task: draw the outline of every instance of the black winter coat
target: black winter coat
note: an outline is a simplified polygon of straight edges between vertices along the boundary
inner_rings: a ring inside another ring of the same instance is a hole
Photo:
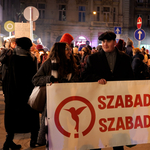
[[[9,73],[8,66],[10,62],[12,55],[13,51],[12,53],[12,50],[5,48],[1,51],[0,60],[1,64],[2,62],[2,87],[4,95],[5,95],[5,92],[7,87],[6,86],[8,83],[8,75]],[[7,53],[10,53],[10,55],[7,55]]]
[[[126,49],[126,54],[128,54],[132,59],[133,54],[132,50],[132,46],[130,46],[128,45]]]
[[[87,64],[86,64],[84,72],[82,74],[82,78],[81,76],[82,81],[91,82],[96,82],[101,79],[103,78],[107,80],[105,81],[130,80],[134,78],[130,60],[130,57],[126,54],[122,52],[117,49],[116,50],[117,54],[116,61],[115,65],[114,70],[112,73],[111,70],[107,61],[107,59],[104,51],[101,49],[100,51],[89,56],[87,60]]]
[[[135,77],[136,80],[141,80],[146,79],[146,75],[147,77],[146,72],[146,68],[148,72],[148,70],[147,65],[143,62],[144,56],[142,53],[138,53],[134,55],[132,61],[132,67]]]
[[[35,132],[39,130],[39,113],[31,108],[30,107],[27,103],[30,95],[34,86],[32,83],[32,78],[33,76],[36,72],[36,66],[34,61],[30,54],[24,54],[25,50],[20,50],[20,52],[23,51],[23,55],[17,55],[17,54],[12,56],[11,61],[9,67],[9,71],[7,88],[5,100],[6,105],[5,106],[5,127],[7,132],[18,133],[25,133],[35,131]]]

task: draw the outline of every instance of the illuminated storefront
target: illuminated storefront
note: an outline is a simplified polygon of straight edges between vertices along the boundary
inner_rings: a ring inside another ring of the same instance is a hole
[[[77,47],[84,46],[85,46],[89,43],[90,46],[91,44],[91,43],[87,37],[86,39],[86,37],[81,35],[81,36],[76,37],[74,40],[74,46],[79,46]]]

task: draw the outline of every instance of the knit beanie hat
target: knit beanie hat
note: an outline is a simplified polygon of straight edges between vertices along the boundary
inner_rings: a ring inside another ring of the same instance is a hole
[[[133,46],[133,42],[129,37],[126,44],[128,45],[126,46]]]
[[[43,50],[43,46],[39,44],[35,47],[39,50]]]
[[[73,36],[68,33],[66,33],[61,37],[60,42],[64,42],[70,45],[73,39],[74,39]]]
[[[17,46],[18,46],[25,50],[29,50],[32,45],[32,42],[29,38],[25,37],[20,37],[22,38],[17,38],[16,41]]]

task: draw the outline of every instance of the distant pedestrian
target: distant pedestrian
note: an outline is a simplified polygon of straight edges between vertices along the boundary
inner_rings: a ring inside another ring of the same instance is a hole
[[[91,50],[87,47],[83,47],[81,51],[81,58],[80,62],[81,68],[80,72],[82,73],[84,70],[85,64],[86,66],[88,56],[91,55]]]
[[[5,40],[7,41],[4,41],[3,45],[4,47],[1,52],[0,59],[0,60],[2,67],[2,88],[4,96],[5,99],[7,85],[8,83],[8,72],[9,74],[8,66],[10,62],[11,56],[12,58],[13,50],[10,46],[10,40]]]
[[[40,59],[38,63],[38,70],[40,68],[43,63],[47,58],[48,55],[47,54],[44,50],[44,47],[42,45],[38,44],[36,47],[39,52],[40,56]]]
[[[118,44],[117,42],[116,46],[120,51],[125,52],[124,49],[125,51],[124,47],[125,45],[124,44],[124,40],[123,39],[119,39]]]
[[[149,78],[149,72],[148,72],[149,70],[147,64],[146,64],[143,62],[144,58],[144,56],[141,52],[139,48],[134,48],[132,49],[133,53],[132,67],[135,77],[136,80],[143,80]]]
[[[75,46],[73,49],[73,54],[76,60],[76,64],[77,64],[79,68],[80,65],[80,56],[78,50],[77,46],[76,48]]]
[[[94,46],[91,51],[91,54],[93,54],[97,52],[96,48]]]
[[[126,48],[126,55],[127,53],[130,57],[130,58],[132,62],[133,53],[132,49],[134,48],[133,44],[134,44],[132,40],[129,38],[128,39],[126,43],[127,47]]]

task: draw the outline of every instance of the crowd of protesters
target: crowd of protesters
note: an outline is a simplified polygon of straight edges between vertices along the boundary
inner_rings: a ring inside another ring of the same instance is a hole
[[[35,85],[36,86],[45,86],[47,82],[51,84],[55,83],[78,82],[97,82],[100,84],[105,84],[109,81],[126,80],[145,80],[150,79],[150,75],[149,71],[150,65],[150,58],[149,51],[143,47],[140,49],[134,46],[133,40],[129,39],[125,42],[123,39],[119,39],[118,43],[116,43],[116,34],[108,30],[98,37],[102,41],[102,45],[91,48],[90,44],[83,47],[77,46],[73,47],[71,43],[74,38],[69,33],[65,33],[62,37],[60,41],[55,43],[50,50],[46,47],[39,40],[37,44],[32,43],[30,39],[25,37],[15,39],[15,38],[4,41],[3,48],[1,49],[0,60],[2,67],[2,85],[5,102],[5,114],[4,121],[7,134],[6,140],[3,147],[3,150],[16,149],[20,149],[22,145],[18,145],[13,142],[15,132],[16,133],[24,133],[31,132],[31,136],[30,147],[34,147],[44,145],[46,145],[46,141],[45,136],[46,132],[45,125],[45,119],[47,110],[46,105],[41,117],[41,124],[39,124],[39,113],[28,106],[27,101]],[[114,150],[123,150],[123,146],[118,147],[113,147]]]

